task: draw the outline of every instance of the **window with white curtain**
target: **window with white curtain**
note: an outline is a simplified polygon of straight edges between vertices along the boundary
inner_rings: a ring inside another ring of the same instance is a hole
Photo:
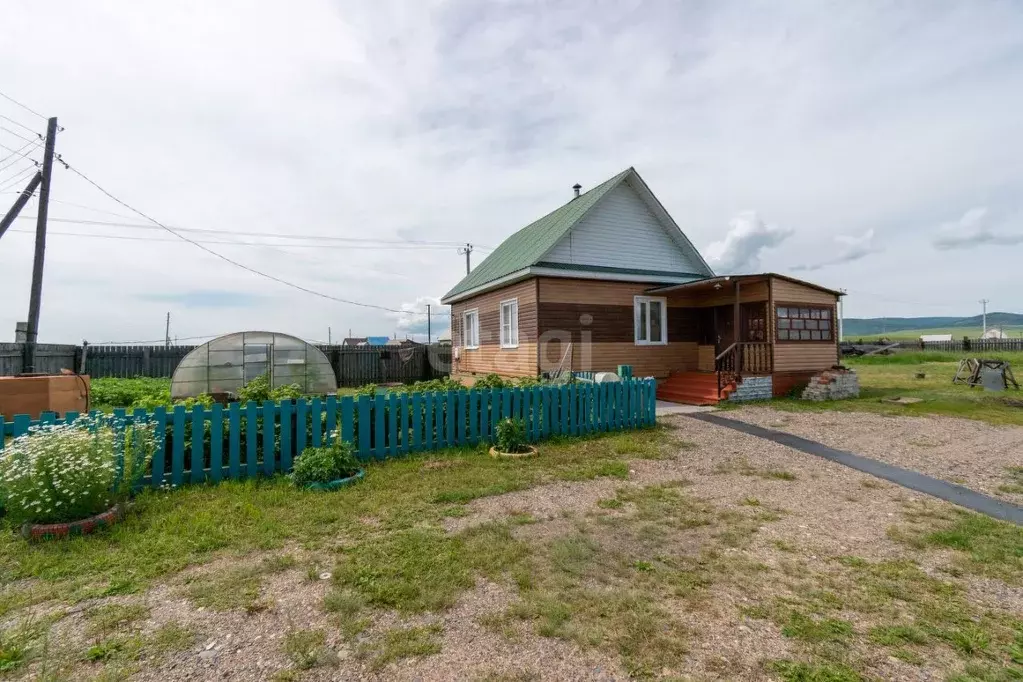
[[[475,349],[479,347],[479,320],[478,309],[473,309],[464,312],[463,317],[462,339],[463,345],[466,349]]]
[[[517,299],[511,299],[500,302],[500,339],[502,348],[518,348],[518,306]]]
[[[660,297],[636,296],[634,300],[635,334],[635,345],[662,345],[667,343],[666,298]]]

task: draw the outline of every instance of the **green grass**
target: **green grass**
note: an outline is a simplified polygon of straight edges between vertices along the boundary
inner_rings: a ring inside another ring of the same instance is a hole
[[[864,678],[857,672],[845,664],[832,662],[814,663],[796,662],[789,660],[777,660],[769,663],[767,667],[772,672],[777,673],[783,682],[861,682]]]
[[[1006,472],[1005,477],[1009,482],[998,487],[998,491],[1005,493],[1023,495],[1023,466],[1012,466],[1006,468]]]
[[[937,508],[925,507],[908,511],[909,524],[894,528],[888,533],[892,537],[919,549],[931,547],[956,550],[955,567],[962,572],[996,578],[1013,585],[1023,585],[1023,527],[995,520],[983,515],[954,508]]]
[[[788,593],[742,609],[747,617],[774,621],[783,635],[797,642],[809,660],[783,661],[771,668],[785,680],[837,680],[866,678],[853,654],[859,646],[884,647],[890,655],[913,665],[922,665],[943,649],[960,658],[970,673],[959,680],[1023,679],[1023,619],[1005,610],[999,611],[971,601],[963,584],[942,576],[986,576],[1019,585],[1023,575],[1023,529],[964,511],[929,505],[916,505],[907,509],[905,522],[893,527],[888,534],[917,552],[952,550],[951,564],[943,564],[933,573],[925,572],[915,560],[907,558],[871,561],[856,557],[836,557],[834,567],[816,574],[796,556],[791,570],[786,572]],[[855,630],[848,619],[850,614],[859,614],[874,625],[865,632]]]
[[[852,625],[848,621],[828,618],[818,620],[798,611],[792,611],[781,631],[784,636],[809,642],[843,642],[848,640],[853,633]]]
[[[326,633],[322,630],[292,630],[285,634],[282,650],[292,662],[295,668],[299,670],[307,670],[315,667],[336,665],[337,661],[336,655],[326,646]]]
[[[31,578],[0,593],[0,615],[57,596],[69,602],[117,593],[126,594],[145,589],[157,579],[222,556],[239,556],[282,547],[286,543],[302,544],[310,548],[330,547],[340,533],[359,539],[375,532],[357,519],[368,517],[379,519],[382,530],[395,533],[388,542],[415,544],[418,532],[432,540],[451,507],[449,500],[464,501],[559,480],[587,480],[603,476],[627,478],[628,462],[613,450],[620,439],[599,436],[543,444],[541,456],[527,461],[506,462],[488,457],[483,449],[452,450],[368,465],[365,482],[333,495],[295,489],[283,478],[191,486],[168,492],[147,491],[136,499],[136,509],[124,522],[95,535],[49,543],[25,543],[8,523],[0,518],[0,574],[4,585]],[[632,439],[664,442],[662,430],[652,429],[630,433]],[[243,585],[252,586],[251,576],[241,576]],[[248,596],[235,603],[252,603]]]
[[[113,632],[147,618],[149,614],[149,608],[142,604],[134,603],[123,604],[119,603],[109,603],[89,609],[85,614],[88,624],[86,632],[91,635],[101,635]]]
[[[420,627],[394,628],[386,631],[378,641],[364,646],[361,652],[364,657],[370,658],[370,670],[379,670],[392,662],[412,657],[421,657],[439,653],[441,649],[440,634],[442,630],[441,625],[429,625]]]
[[[993,393],[952,383],[961,354],[926,352],[909,352],[892,355],[842,359],[844,363],[858,372],[862,394],[857,398],[838,401],[814,402],[791,398],[781,398],[771,401],[771,406],[781,410],[811,412],[836,411],[864,411],[882,414],[919,416],[933,414],[980,420],[999,425],[1023,425],[1023,392],[1012,391]],[[1023,353],[983,353],[984,357],[1003,357],[1015,363],[1017,379],[1023,379]],[[899,397],[921,398],[922,402],[902,405],[889,403],[884,400]],[[924,379],[915,378],[918,371],[926,374]]]

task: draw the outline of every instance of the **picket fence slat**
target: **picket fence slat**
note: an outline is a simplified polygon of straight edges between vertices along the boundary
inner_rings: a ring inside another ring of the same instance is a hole
[[[221,405],[160,407],[152,411],[115,409],[110,423],[114,424],[116,443],[124,444],[126,424],[152,423],[157,437],[151,472],[144,483],[153,487],[266,476],[291,472],[295,459],[307,448],[330,444],[336,435],[356,445],[359,458],[380,460],[438,448],[493,443],[499,420],[510,417],[523,420],[526,438],[533,443],[557,435],[575,436],[655,425],[656,382],[650,378],[600,384],[586,383],[493,389],[351,396],[306,400]],[[44,413],[37,422],[22,414],[7,420],[0,416],[0,434],[16,437],[31,433],[34,426],[75,421],[79,414],[67,413],[62,420],[52,413]],[[100,420],[104,416],[92,410],[89,415]]]
[[[212,482],[219,483],[223,476],[223,461],[222,457],[223,437],[223,406],[219,404],[214,404],[211,409],[210,420],[210,475]]]
[[[173,412],[173,420],[172,443],[173,448],[171,474],[171,482],[174,487],[179,486],[183,484],[184,461],[184,447],[185,408],[182,404],[174,407]]]
[[[248,401],[246,405],[246,477],[253,478],[257,475],[258,443],[258,404],[254,401]]]

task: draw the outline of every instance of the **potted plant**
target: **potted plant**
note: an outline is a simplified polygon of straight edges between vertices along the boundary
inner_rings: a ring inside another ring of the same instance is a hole
[[[495,457],[520,458],[538,455],[538,449],[526,442],[526,431],[524,421],[520,419],[506,418],[498,423],[496,431],[496,445],[490,449],[490,456]]]
[[[49,539],[88,534],[99,528],[111,525],[122,518],[131,493],[146,471],[155,450],[153,427],[147,424],[127,425],[115,424],[103,415],[83,417],[70,424],[42,425],[12,442],[0,457],[0,499],[10,519],[21,526],[22,535],[28,539]]]
[[[331,444],[323,447],[307,447],[295,461],[293,470],[290,476],[295,486],[319,490],[334,490],[361,480],[365,475],[355,454],[355,449],[352,444],[339,438],[335,435]]]

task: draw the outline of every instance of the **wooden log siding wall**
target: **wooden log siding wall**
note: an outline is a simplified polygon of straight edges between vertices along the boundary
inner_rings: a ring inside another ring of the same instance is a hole
[[[782,383],[791,388],[801,382],[808,381],[814,372],[829,368],[838,362],[837,322],[837,295],[777,278],[771,278],[771,304],[768,318],[769,338],[774,340],[774,372],[780,374],[792,373],[791,377],[781,377]],[[831,311],[832,331],[833,339],[826,342],[809,342],[805,341],[789,342],[775,340],[776,316],[777,306],[794,303],[829,307]]]
[[[451,335],[453,347],[459,347],[459,359],[452,359],[452,374],[484,375],[494,373],[504,376],[535,376],[539,373],[537,359],[537,279],[530,279],[454,303],[451,307]],[[501,348],[500,329],[500,302],[516,298],[518,305],[518,348]],[[468,349],[463,347],[462,338],[463,313],[475,309],[479,312],[479,349]]]
[[[539,334],[539,361],[542,372],[558,367],[564,353],[564,343],[573,343],[572,369],[576,371],[612,371],[619,365],[631,365],[635,376],[665,377],[672,371],[694,370],[697,366],[698,319],[695,312],[668,298],[667,319],[668,343],[664,345],[636,345],[634,337],[634,297],[645,293],[652,285],[645,283],[638,283],[550,278],[539,278],[538,330]]]

